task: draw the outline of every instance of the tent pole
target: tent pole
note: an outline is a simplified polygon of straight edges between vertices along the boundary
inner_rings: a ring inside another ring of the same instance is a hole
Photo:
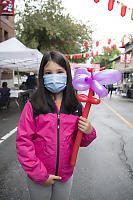
[[[13,69],[13,71],[13,88],[14,86],[14,79],[15,73]]]
[[[2,69],[0,69],[0,86],[1,84],[1,79]]]
[[[18,66],[17,68],[17,72],[18,84],[18,89],[20,84],[19,78],[19,75]]]

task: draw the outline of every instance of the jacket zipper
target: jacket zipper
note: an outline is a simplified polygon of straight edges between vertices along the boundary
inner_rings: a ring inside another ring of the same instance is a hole
[[[60,120],[60,114],[58,114],[57,117],[58,117],[57,124],[57,154],[56,167],[55,175],[57,176],[58,172],[59,162],[59,134]]]

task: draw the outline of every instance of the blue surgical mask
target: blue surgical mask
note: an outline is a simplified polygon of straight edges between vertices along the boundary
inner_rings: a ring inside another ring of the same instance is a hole
[[[54,93],[58,93],[64,90],[66,86],[67,79],[67,75],[63,74],[51,74],[49,75],[44,75],[43,77],[44,81],[44,85],[50,92]]]

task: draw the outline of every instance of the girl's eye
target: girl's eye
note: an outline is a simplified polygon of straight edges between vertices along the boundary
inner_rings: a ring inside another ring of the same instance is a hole
[[[61,70],[59,70],[58,73],[65,73]]]
[[[51,72],[45,72],[46,75],[51,74]]]

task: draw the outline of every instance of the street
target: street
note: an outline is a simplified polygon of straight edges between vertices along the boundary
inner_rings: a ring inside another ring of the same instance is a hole
[[[119,95],[114,92],[111,99],[108,96],[103,99],[99,105],[92,105],[89,116],[89,120],[95,128],[97,133],[97,137],[87,148],[80,148],[74,173],[74,177],[70,200],[133,200],[133,155],[132,151],[133,143],[133,99],[128,99]],[[29,194],[26,182],[26,175],[17,159],[15,145],[16,129],[21,112],[15,103],[16,102],[11,102],[9,109],[0,111],[0,200],[30,200]]]

